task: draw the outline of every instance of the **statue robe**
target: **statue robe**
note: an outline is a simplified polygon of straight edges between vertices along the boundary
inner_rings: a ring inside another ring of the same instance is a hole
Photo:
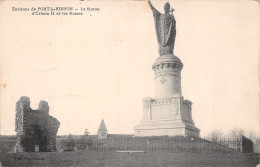
[[[174,16],[170,14],[162,14],[155,9],[153,9],[154,20],[158,44],[159,44],[159,53],[160,55],[169,54],[173,54],[174,45],[175,41],[176,31],[176,22]]]

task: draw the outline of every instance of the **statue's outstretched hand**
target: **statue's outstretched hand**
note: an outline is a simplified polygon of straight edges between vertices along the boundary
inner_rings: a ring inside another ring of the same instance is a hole
[[[151,0],[148,0],[149,5],[153,12],[154,13],[160,13],[156,8],[155,9],[151,2]]]
[[[154,9],[153,5],[151,4],[151,0],[148,0],[148,2],[150,6],[151,9]]]

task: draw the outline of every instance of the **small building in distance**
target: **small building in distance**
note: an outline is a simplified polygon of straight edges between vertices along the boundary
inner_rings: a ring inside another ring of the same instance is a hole
[[[107,139],[107,134],[108,134],[106,126],[104,121],[102,117],[102,120],[99,127],[97,134],[98,139]]]

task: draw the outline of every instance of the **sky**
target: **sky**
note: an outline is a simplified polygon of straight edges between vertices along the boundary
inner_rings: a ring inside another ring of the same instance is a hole
[[[133,128],[140,122],[142,115],[142,98],[154,96],[154,77],[152,66],[159,54],[152,13],[146,1],[18,1],[1,1],[0,6],[0,85],[0,135],[14,135],[15,117],[15,104],[21,96],[28,96],[31,100],[31,108],[36,110],[41,99],[49,102],[50,114],[61,122],[58,135],[76,134],[83,134],[86,127],[91,134],[95,134],[103,117],[109,134],[133,134]],[[200,128],[202,137],[214,129],[218,129],[227,132],[236,127],[259,132],[259,4],[255,1],[231,1],[174,0],[169,2],[175,10],[174,14],[176,21],[177,31],[174,54],[179,57],[184,65],[182,72],[182,94],[185,98],[193,102],[192,114],[196,127]],[[71,6],[75,8],[86,7],[100,8],[98,12],[85,12],[83,16],[34,16],[27,12],[15,12],[10,9],[14,7],[29,7],[48,6],[56,7]],[[166,1],[152,1],[154,7],[163,13],[163,7]]]

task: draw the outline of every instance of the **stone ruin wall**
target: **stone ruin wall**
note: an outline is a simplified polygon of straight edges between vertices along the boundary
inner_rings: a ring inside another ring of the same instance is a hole
[[[56,151],[56,137],[60,123],[57,119],[49,115],[49,108],[48,103],[44,101],[40,101],[38,110],[32,110],[30,106],[30,99],[27,97],[21,97],[16,104],[16,113],[15,130],[17,133],[17,142],[15,148],[15,152],[35,152],[35,145],[39,145],[39,152],[47,152]]]

